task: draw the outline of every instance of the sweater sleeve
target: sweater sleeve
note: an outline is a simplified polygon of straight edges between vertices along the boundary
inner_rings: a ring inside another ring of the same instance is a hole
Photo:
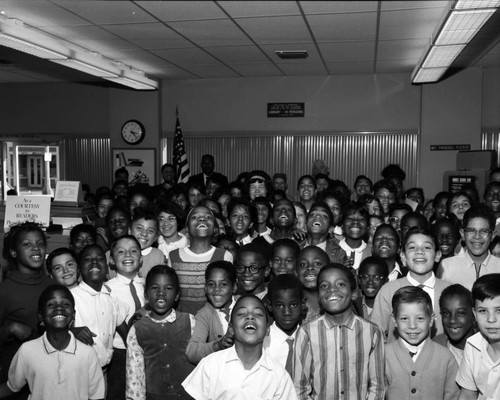
[[[204,307],[198,311],[195,317],[195,323],[193,332],[186,349],[186,353],[188,360],[192,363],[196,364],[203,358],[209,354],[213,353],[213,345],[214,341],[209,342],[211,322],[211,318],[212,314],[207,307]]]

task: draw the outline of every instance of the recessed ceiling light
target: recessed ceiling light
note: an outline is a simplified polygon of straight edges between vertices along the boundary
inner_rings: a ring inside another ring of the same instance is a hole
[[[304,59],[308,57],[308,52],[305,50],[284,50],[282,51],[275,51],[276,54],[279,58],[284,59]]]

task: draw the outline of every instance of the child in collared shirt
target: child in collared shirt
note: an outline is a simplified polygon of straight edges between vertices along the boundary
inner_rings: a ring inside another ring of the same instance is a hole
[[[244,198],[232,198],[228,204],[228,220],[231,234],[237,243],[241,246],[248,244],[252,242],[252,238],[249,232],[257,220],[257,212],[255,206]]]
[[[281,274],[295,274],[297,264],[297,260],[300,252],[300,247],[296,241],[288,238],[277,239],[272,245],[271,248],[272,255],[270,264],[272,272],[275,277]]]
[[[7,384],[0,385],[0,398],[20,391],[27,382],[33,399],[74,400],[103,399],[105,394],[105,386],[103,374],[96,355],[92,348],[76,340],[69,328],[74,319],[75,311],[75,301],[69,289],[65,286],[56,284],[48,287],[42,293],[38,301],[39,314],[46,331],[42,337],[24,343],[16,354],[9,368],[9,379]]]
[[[179,232],[184,228],[183,219],[184,214],[181,208],[177,204],[170,202],[158,204],[157,213],[157,219],[158,221],[160,234],[158,238],[158,249],[162,251],[166,258],[170,252],[175,249],[189,246],[189,240],[183,233]]]
[[[488,274],[477,279],[472,288],[472,296],[474,303],[474,313],[479,331],[468,339],[464,351],[463,359],[458,372],[456,381],[460,387],[460,400],[476,399],[481,400],[500,398],[500,369],[498,368],[500,361],[500,274]]]
[[[186,347],[195,325],[194,317],[190,314],[177,311],[173,307],[180,297],[179,283],[177,275],[173,269],[165,265],[157,265],[150,270],[146,278],[145,287],[145,296],[149,305],[149,311],[131,327],[127,337],[126,398],[132,400],[157,399],[169,399],[186,400],[190,399],[181,384],[193,369],[186,356]]]
[[[387,387],[386,400],[399,400],[414,395],[427,400],[455,400],[459,392],[455,381],[458,365],[452,353],[447,349],[431,340],[429,336],[430,329],[434,321],[433,308],[430,296],[421,288],[414,286],[406,286],[397,290],[392,299],[393,316],[399,336],[398,340],[386,345],[385,370]]]
[[[297,333],[294,352],[293,380],[299,399],[315,398],[320,399],[358,398],[363,399],[383,400],[385,391],[384,374],[384,346],[383,333],[376,325],[354,314],[352,304],[357,295],[355,278],[351,270],[342,264],[332,263],[320,269],[317,279],[318,296],[323,312],[318,318],[300,327]]]
[[[213,352],[222,350],[232,346],[234,342],[233,334],[232,330],[228,328],[230,312],[233,308],[235,302],[234,297],[237,288],[235,267],[229,261],[216,261],[209,264],[205,272],[205,290],[208,301],[197,313],[195,317],[196,322],[194,330],[187,346],[186,353],[189,361],[193,363],[197,363],[204,357]]]
[[[238,250],[234,264],[237,277],[239,292],[241,294],[251,294],[256,296],[262,300],[267,294],[266,280],[270,274],[270,269],[267,258],[264,255],[260,246],[253,244],[249,244],[243,246]]]
[[[69,248],[59,248],[52,251],[47,258],[46,263],[47,272],[57,283],[67,287],[70,289],[78,285],[79,271],[77,261],[77,257]]]
[[[304,303],[302,287],[300,282],[294,275],[288,274],[283,274],[273,278],[269,285],[269,292],[267,302],[267,307],[274,320],[269,333],[264,340],[264,348],[270,356],[280,363],[287,371],[291,376],[292,372],[293,352],[293,346],[298,327],[302,319]]]
[[[258,298],[252,295],[246,295],[237,300],[231,315],[231,325],[234,331],[234,346],[211,354],[204,358],[182,384],[188,393],[196,400],[222,399],[220,398],[250,400],[259,399],[296,400],[297,396],[290,378],[283,367],[263,350],[263,342],[266,335],[269,330],[267,313],[264,305]]]
[[[388,266],[384,259],[376,256],[372,256],[364,259],[361,263],[359,268],[357,277],[362,296],[361,297],[361,309],[360,316],[366,319],[370,318],[376,296],[380,290],[380,289],[388,280]]]

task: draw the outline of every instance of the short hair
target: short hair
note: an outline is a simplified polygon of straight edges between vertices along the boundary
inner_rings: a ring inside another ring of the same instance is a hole
[[[269,318],[266,307],[265,306],[261,299],[256,296],[252,294],[245,294],[238,298],[231,312],[230,321],[232,324],[235,313],[235,311],[240,303],[244,300],[250,298],[254,299],[262,306],[266,320],[266,324],[267,323],[269,322]]]
[[[428,315],[431,316],[433,313],[433,308],[432,301],[428,293],[427,293],[421,288],[417,286],[410,286],[412,285],[399,288],[394,294],[391,301],[393,315],[397,317],[399,306],[402,304],[418,303],[423,305]]]
[[[139,207],[141,206],[134,208],[134,215],[133,213],[132,223],[135,222],[140,219],[151,220],[155,221],[158,228],[158,225],[157,218],[155,213],[152,208],[146,207]]]
[[[128,187],[128,182],[126,180],[120,179],[116,179],[118,180],[115,180],[112,186],[112,190],[113,190],[119,185],[124,185]]]
[[[383,271],[383,274],[386,278],[389,274],[389,268],[387,262],[382,258],[378,256],[369,256],[361,261],[360,265],[358,269],[358,273],[367,266],[370,265],[375,265],[380,267]]]
[[[426,227],[428,227],[428,222],[424,215],[420,213],[415,211],[411,211],[403,216],[401,219],[401,227],[403,227],[410,218],[413,218],[417,220],[418,224],[417,226]]]
[[[44,289],[40,295],[38,299],[38,311],[40,314],[52,295],[56,291],[60,291],[64,292],[74,308],[75,306],[75,301],[74,297],[71,292],[66,286],[59,284],[52,284]]]
[[[485,219],[488,223],[490,229],[495,229],[496,219],[492,211],[484,204],[483,204],[473,206],[466,211],[463,218],[463,228],[466,229],[470,221],[475,218],[480,218]]]
[[[477,301],[483,301],[486,299],[493,299],[500,296],[500,273],[495,273],[493,274],[487,274],[480,277],[474,282],[472,289],[472,296],[474,303]]]
[[[65,247],[61,247],[52,251],[48,256],[46,260],[46,268],[50,275],[52,272],[52,263],[55,257],[57,257],[66,254],[70,255],[73,259],[74,259],[76,263],[78,259],[76,255],[71,249]]]
[[[432,201],[434,202],[432,204],[434,208],[437,206],[438,202],[439,202],[442,200],[446,200],[446,204],[451,195],[451,193],[446,191],[441,191],[436,194]]]
[[[313,183],[315,190],[317,187],[317,186],[315,178],[311,175],[307,174],[308,175],[303,175],[298,179],[297,184],[297,190],[298,190],[301,183],[304,179],[310,179]]]
[[[444,289],[439,299],[439,308],[442,310],[444,306],[444,301],[448,298],[450,298],[455,296],[459,296],[465,299],[467,305],[473,308],[474,304],[472,298],[471,291],[466,288],[460,284],[452,284]]]
[[[147,274],[145,281],[145,293],[149,289],[152,284],[153,279],[158,275],[164,274],[168,276],[172,279],[174,283],[176,288],[176,292],[179,292],[180,288],[179,287],[179,280],[175,270],[167,265],[163,264],[159,264],[152,267],[150,271]]]
[[[287,176],[286,173],[275,173],[273,176],[273,181],[280,178],[284,180],[286,184],[287,180]]]
[[[398,164],[389,164],[382,170],[381,174],[384,179],[388,179],[394,177],[402,181],[404,181],[406,177],[406,174]]]
[[[163,212],[175,216],[177,221],[178,231],[183,230],[185,221],[184,218],[185,216],[183,210],[175,203],[170,201],[166,201],[158,204],[156,210],[156,218],[159,218],[159,215]]]
[[[128,234],[127,234],[115,239],[111,244],[109,249],[110,251],[110,256],[114,255],[113,254],[113,252],[117,245],[119,241],[124,240],[130,240],[136,243],[140,250],[141,248],[141,246],[138,240],[135,236]]]
[[[439,228],[443,225],[448,225],[452,227],[452,230],[454,234],[455,234],[457,238],[460,238],[460,224],[458,224],[458,219],[454,219],[446,217],[444,217],[437,220],[431,225],[431,229],[434,235],[437,237]]]
[[[338,263],[329,263],[329,264],[322,267],[318,274],[317,279],[317,285],[319,288],[319,283],[321,278],[323,274],[331,270],[339,270],[343,272],[347,278],[349,282],[351,291],[353,292],[356,290],[357,286],[356,278],[350,268],[349,268],[342,264]]]
[[[297,258],[300,252],[300,248],[299,244],[295,241],[289,238],[283,238],[275,241],[273,243],[271,247],[271,254],[275,254],[274,253],[276,249],[281,247],[285,247],[291,250],[295,258]]]
[[[272,206],[268,199],[267,198],[263,196],[258,196],[260,197],[257,197],[253,200],[251,202],[255,207],[257,204],[264,205],[266,206],[269,212],[270,215],[272,211]]]
[[[172,168],[174,170],[174,174],[176,172],[175,169],[174,165],[170,163],[166,163],[164,164],[163,164],[161,168],[161,172],[162,172],[168,167]]]
[[[103,200],[109,200],[114,201],[114,197],[113,194],[109,188],[105,188],[108,189],[104,192],[98,194],[96,191],[95,205],[97,206]]]
[[[301,250],[298,257],[300,258],[300,255],[307,251],[312,250],[316,251],[319,255],[319,257],[323,258],[325,262],[325,264],[329,264],[330,263],[330,259],[328,253],[319,247],[314,245],[310,245],[301,249]]]
[[[202,194],[205,195],[206,193],[206,189],[204,185],[203,184],[192,181],[193,182],[188,182],[187,193],[188,196],[191,189],[194,189],[198,191]]]
[[[268,257],[266,254],[266,249],[262,246],[258,244],[253,243],[249,243],[240,247],[236,252],[235,261],[244,253],[249,252],[257,254],[261,261],[263,265],[264,266],[268,266],[269,262]]]
[[[108,212],[108,213],[106,216],[106,224],[109,225],[109,222],[112,214],[118,211],[124,215],[128,221],[129,225],[131,222],[131,216],[130,211],[122,207],[118,206],[113,206]]]
[[[303,292],[302,285],[299,279],[295,275],[289,274],[282,274],[273,278],[269,284],[268,289],[268,298],[272,304],[273,295],[275,295],[277,291],[291,290],[295,291],[298,295],[301,300],[303,297]]]
[[[500,173],[500,167],[495,167],[494,169],[493,167],[489,173],[489,180],[491,180],[494,174]]]
[[[388,180],[379,180],[374,184],[373,189],[373,193],[376,197],[377,192],[381,190],[382,189],[387,189],[388,191],[396,196],[397,192],[397,188],[396,187],[393,183]]]
[[[77,236],[81,234],[82,233],[86,233],[90,235],[93,238],[94,242],[97,240],[97,233],[95,227],[91,225],[82,223],[82,224],[75,225],[71,230],[70,233],[70,243],[72,243],[76,240]]]
[[[256,223],[257,219],[257,212],[255,207],[249,200],[242,197],[240,198],[233,198],[228,202],[227,206],[228,220],[233,211],[236,207],[245,207],[250,215],[250,219],[252,223]]]
[[[128,178],[129,176],[129,172],[125,167],[121,167],[121,168],[116,169],[114,175],[115,179],[116,179],[122,174],[126,174]]]
[[[356,186],[359,182],[359,181],[363,179],[368,181],[371,189],[373,186],[373,182],[367,176],[363,175],[358,175],[355,180],[353,187],[357,187]]]
[[[20,241],[21,235],[31,232],[38,232],[42,237],[45,244],[48,243],[44,232],[40,224],[30,221],[24,221],[26,222],[16,224],[11,226],[9,231],[4,237],[4,248],[3,252],[4,258],[8,259],[13,260],[10,250],[14,250]]]
[[[418,234],[421,234],[425,236],[429,237],[434,245],[434,249],[437,251],[439,249],[439,245],[437,241],[436,237],[431,230],[427,226],[423,227],[417,226],[415,226],[410,228],[406,234],[403,239],[402,247],[403,251],[411,236]]]
[[[345,222],[347,217],[356,213],[359,213],[365,220],[368,225],[369,221],[369,213],[365,206],[366,205],[364,205],[360,203],[351,203],[343,210],[342,215],[342,224]]]
[[[425,199],[424,192],[422,188],[418,187],[413,187],[405,191],[404,195],[407,197],[413,192],[415,192],[421,197],[424,202]]]
[[[413,209],[408,204],[404,203],[393,203],[395,204],[391,204],[389,208],[389,215],[390,215],[395,211],[406,211],[409,213],[413,211]]]
[[[104,255],[105,255],[105,252],[98,244],[94,243],[95,244],[90,244],[86,246],[83,248],[82,249],[78,255],[78,264],[79,270],[81,267],[81,262],[83,258],[84,253],[85,253],[90,250],[88,249],[92,249],[94,248],[98,250]],[[106,265],[108,264],[106,260]]]
[[[373,238],[375,238],[379,232],[379,231],[383,229],[387,229],[391,231],[394,235],[396,239],[397,244],[398,248],[401,244],[401,241],[398,233],[394,227],[391,224],[383,223],[382,224],[378,226],[374,233]]]
[[[466,197],[470,204],[472,206],[474,203],[472,199],[469,194],[464,191],[457,191],[459,192],[452,193],[448,199],[447,201],[446,208],[449,213],[450,211],[451,205],[453,200],[461,196]]]
[[[231,262],[223,260],[219,260],[209,263],[205,271],[205,281],[208,281],[211,272],[215,270],[221,270],[225,272],[229,280],[233,285],[236,281],[236,271],[234,266]]]
[[[293,208],[293,212],[295,217],[296,217],[296,212],[295,207],[297,207],[303,210],[304,213],[307,220],[307,210],[305,206],[301,203],[296,201],[292,201],[288,199],[282,199],[278,201],[283,201],[285,200],[292,204]],[[276,203],[277,203],[276,201],[275,205],[276,207]]]
[[[325,202],[321,201],[319,202],[315,202],[311,207],[308,214],[307,215],[306,222],[309,218],[309,215],[314,211],[318,209],[324,209],[324,210],[327,214],[329,218],[329,225],[332,225],[334,221],[334,217],[332,212],[328,205]]]

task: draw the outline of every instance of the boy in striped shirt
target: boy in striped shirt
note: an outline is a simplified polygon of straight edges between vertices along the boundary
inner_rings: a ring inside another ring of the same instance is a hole
[[[348,268],[340,264],[332,263],[322,268],[317,279],[320,304],[324,312],[320,317],[302,326],[297,333],[293,369],[293,380],[299,399],[338,399],[349,400],[354,399],[383,400],[385,392],[384,375],[384,347],[383,334],[378,326],[353,314],[352,302],[357,296],[355,277]]]

